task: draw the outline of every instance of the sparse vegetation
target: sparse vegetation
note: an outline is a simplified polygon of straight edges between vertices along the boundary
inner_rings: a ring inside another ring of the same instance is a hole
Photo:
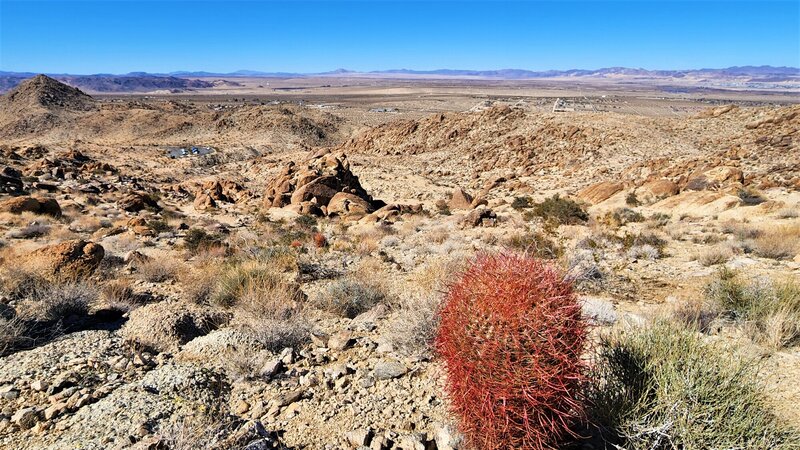
[[[725,263],[733,257],[733,251],[729,245],[717,245],[716,246],[706,249],[699,253],[696,257],[697,261],[702,265],[706,267]]]
[[[796,345],[800,340],[800,287],[794,282],[776,282],[763,278],[756,278],[746,282],[742,279],[742,275],[732,270],[723,268],[718,272],[716,278],[706,287],[706,298],[728,318],[744,326],[755,340],[776,348]]]
[[[142,263],[137,265],[137,271],[141,276],[145,280],[152,283],[160,283],[176,279],[176,278],[183,268],[183,265],[178,261],[172,258],[152,258]]]
[[[192,228],[188,230],[184,239],[184,243],[185,247],[190,253],[195,254],[201,251],[207,251],[223,245],[222,237],[216,234],[207,232],[207,231],[201,228]]]
[[[753,251],[756,255],[766,258],[779,260],[792,258],[800,252],[800,225],[772,228],[762,233],[753,239],[752,243]]]
[[[796,431],[781,423],[771,412],[758,380],[755,363],[703,342],[697,334],[681,326],[666,322],[660,322],[653,325],[614,333],[605,337],[599,352],[595,375],[596,385],[592,392],[594,418],[605,436],[615,447],[634,450],[677,448],[735,448],[758,449],[794,448],[800,436]]]
[[[579,204],[572,200],[560,197],[557,193],[555,195],[539,203],[535,203],[532,207],[532,214],[559,225],[571,225],[584,223],[589,220],[589,215]]]
[[[370,282],[352,278],[338,279],[325,287],[315,300],[315,304],[322,309],[344,317],[353,318],[362,313],[367,311],[385,300],[386,295],[383,289],[375,284]]]
[[[515,197],[511,204],[512,208],[519,211],[525,209],[530,208],[532,204],[532,199],[527,196],[523,196],[519,197]]]
[[[556,259],[562,256],[564,252],[563,247],[556,242],[540,232],[531,232],[522,234],[515,234],[507,238],[504,243],[504,245],[514,250],[521,251],[533,257],[548,259]]]

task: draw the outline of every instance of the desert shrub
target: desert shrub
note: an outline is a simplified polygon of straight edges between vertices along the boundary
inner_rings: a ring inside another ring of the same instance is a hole
[[[208,304],[217,286],[217,281],[220,271],[217,265],[213,264],[201,264],[190,268],[180,273],[178,279],[183,291],[184,297],[189,301],[195,304]]]
[[[145,281],[155,283],[159,283],[175,279],[183,267],[181,263],[174,259],[168,257],[164,258],[161,257],[157,258],[152,258],[142,263],[137,265],[137,271]]]
[[[7,261],[0,261],[5,263],[0,266],[0,285],[4,294],[12,299],[22,299],[34,295],[37,290],[47,285],[48,282],[41,272],[34,267],[29,267],[25,265],[7,263]]]
[[[586,326],[581,317],[581,308],[570,283],[559,270],[536,259],[510,254],[478,256],[448,291],[443,307],[435,347],[444,360],[447,372],[447,389],[462,429],[475,446],[482,449],[541,449],[556,446],[573,435],[572,427],[582,419],[584,407],[581,391],[585,367],[581,359],[587,334]]]
[[[382,287],[368,281],[352,278],[344,278],[333,282],[327,285],[316,297],[315,304],[322,309],[344,317],[353,318],[362,313],[367,311],[385,300],[386,295]]]
[[[243,331],[261,344],[268,350],[274,353],[278,353],[285,348],[299,348],[310,340],[310,323],[303,313],[295,311],[290,315],[280,319],[250,315],[237,317],[235,322]]]
[[[221,273],[218,286],[212,298],[215,303],[232,308],[234,313],[233,324],[271,351],[276,353],[287,347],[297,348],[308,341],[310,328],[305,312],[305,297],[297,283],[289,280],[286,273],[282,272],[267,259],[243,261],[231,266]]]
[[[139,303],[139,298],[136,294],[131,286],[130,281],[125,279],[119,279],[117,280],[113,280],[105,284],[102,288],[100,294],[104,301],[111,306],[116,306],[128,308]]]
[[[17,348],[25,338],[26,327],[22,320],[16,317],[6,317],[0,316],[0,357],[4,356]]]
[[[221,272],[216,281],[216,285],[210,299],[211,303],[223,307],[230,307],[239,303],[248,295],[252,297],[257,296],[276,296],[282,298],[299,296],[299,287],[289,281],[286,275],[270,264],[268,260],[252,259],[254,260],[237,261],[228,264]]]
[[[88,313],[90,304],[94,303],[99,295],[97,288],[92,284],[84,282],[67,282],[63,283],[48,283],[35,291],[30,303],[30,308],[25,312],[36,320],[42,322],[53,322],[73,316],[83,316]]]
[[[668,224],[672,217],[668,214],[662,213],[655,213],[650,216],[647,220],[652,228],[659,228],[664,226]]]
[[[515,197],[511,204],[511,207],[516,210],[526,209],[531,207],[532,199],[527,196],[522,196],[520,197]]]
[[[151,229],[156,233],[160,233],[167,232],[172,230],[172,228],[165,220],[161,219],[156,219],[154,220],[148,221],[147,225]]]
[[[800,250],[800,226],[785,226],[770,229],[758,236],[752,241],[752,245],[754,253],[761,257],[779,260],[793,258]]]
[[[555,195],[539,203],[534,203],[532,211],[533,215],[540,217],[548,221],[561,225],[571,225],[584,223],[589,219],[589,215],[579,204],[572,200],[560,197],[557,193]]]
[[[738,240],[745,240],[754,239],[762,235],[762,231],[745,223],[732,221],[727,221],[721,225],[721,231],[726,234],[733,234]]]
[[[190,253],[195,254],[201,251],[207,251],[215,247],[220,247],[224,244],[221,236],[215,233],[210,233],[201,228],[190,228],[187,232],[184,238],[184,246]]]
[[[766,201],[766,200],[760,192],[752,188],[748,187],[746,188],[742,188],[738,190],[737,195],[740,199],[746,205],[757,205],[762,203]]]
[[[403,297],[389,324],[386,336],[388,340],[396,350],[406,354],[417,355],[428,355],[431,351],[433,342],[435,338],[439,320],[439,311],[441,300],[438,295],[432,294],[424,295],[412,294]]]
[[[755,340],[777,348],[795,345],[800,342],[800,286],[792,281],[777,283],[765,278],[756,278],[745,282],[740,275],[730,269],[721,269],[705,290],[706,299],[718,307],[726,317],[745,326]]]
[[[643,222],[645,219],[641,213],[629,208],[618,208],[613,211],[606,213],[601,220],[601,222],[615,228],[625,225],[629,223]]]
[[[639,206],[640,202],[637,197],[635,193],[635,192],[632,191],[627,194],[625,201],[627,205],[632,207]]]
[[[596,364],[595,387],[590,390],[593,403],[593,417],[615,448],[633,449],[733,449],[793,448],[800,438],[797,432],[779,423],[770,410],[756,376],[756,367],[751,361],[744,360],[703,342],[697,333],[673,323],[659,322],[654,325],[611,334],[603,338]]]
[[[8,237],[14,239],[29,239],[44,236],[50,233],[51,228],[49,224],[45,223],[38,223],[34,222],[34,223],[29,224],[24,227],[17,230],[12,231],[7,234]]]
[[[301,215],[296,217],[294,221],[295,225],[302,229],[310,231],[314,229],[318,223],[317,219],[313,216],[309,215]]]
[[[730,246],[724,245],[718,245],[700,252],[696,257],[697,261],[702,265],[706,267],[725,263],[733,257],[733,251]]]
[[[521,251],[533,257],[548,259],[556,259],[563,255],[564,250],[562,246],[541,232],[531,232],[533,233],[514,234],[504,240],[504,245],[514,250]]]

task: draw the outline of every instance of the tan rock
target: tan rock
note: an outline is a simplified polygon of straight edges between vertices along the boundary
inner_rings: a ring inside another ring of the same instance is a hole
[[[81,240],[74,240],[52,245],[36,250],[29,255],[30,260],[35,261],[36,265],[44,270],[46,274],[59,278],[70,279],[79,279],[88,277],[95,271],[105,254],[103,247],[98,244]]]
[[[473,209],[472,201],[473,203],[473,197],[463,189],[459,187],[454,190],[449,201],[448,205],[451,210],[456,210]]]
[[[372,207],[366,200],[353,194],[342,192],[338,192],[331,199],[327,205],[327,215],[336,215],[348,217],[353,216],[363,216],[371,212],[372,212]]]
[[[595,205],[608,199],[625,188],[622,183],[609,181],[604,181],[592,185],[578,192],[577,197],[582,200],[591,205]]]
[[[665,198],[673,196],[678,194],[680,190],[678,185],[674,182],[668,179],[660,179],[648,182],[636,189],[636,194],[638,199],[647,203],[651,203]]]

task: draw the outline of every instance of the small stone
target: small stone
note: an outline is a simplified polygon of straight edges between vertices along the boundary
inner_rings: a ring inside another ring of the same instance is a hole
[[[44,416],[45,420],[50,420],[56,417],[66,410],[67,406],[66,402],[60,402],[55,404],[54,404],[47,408],[44,412]]]
[[[343,330],[338,332],[331,335],[328,340],[328,348],[337,351],[341,351],[349,347],[352,343],[352,335],[349,331]]]
[[[376,379],[381,380],[393,379],[401,376],[407,373],[407,369],[404,364],[394,361],[381,361],[376,364],[374,370],[374,375]]]
[[[26,430],[31,428],[36,425],[39,420],[39,418],[34,407],[28,407],[30,408],[25,408],[18,411],[11,417],[11,422],[18,426],[20,429]]]
[[[328,343],[329,336],[325,333],[320,331],[313,331],[310,336],[313,344],[317,347],[327,347]]]
[[[303,389],[297,389],[287,393],[281,394],[273,399],[273,405],[280,407],[286,406],[291,404],[297,401],[302,397],[303,393]]]
[[[328,366],[324,371],[325,376],[329,378],[334,380],[347,374],[348,373],[348,369],[345,363],[338,363]]]
[[[369,375],[362,378],[358,381],[358,382],[361,387],[366,389],[371,387],[375,385],[375,379],[373,376]]]
[[[369,445],[372,435],[372,430],[368,428],[364,429],[360,429],[351,431],[346,433],[345,436],[346,439],[349,444],[356,448],[364,447]]]
[[[242,415],[246,413],[250,410],[251,406],[251,405],[247,402],[243,400],[239,402],[238,402],[235,409],[235,413],[238,415]]]
[[[48,387],[48,383],[42,380],[38,380],[31,383],[31,389],[35,391],[40,392],[46,391]]]
[[[260,370],[260,375],[266,379],[270,379],[278,373],[283,369],[283,362],[279,359],[276,358],[271,360],[264,364]]]

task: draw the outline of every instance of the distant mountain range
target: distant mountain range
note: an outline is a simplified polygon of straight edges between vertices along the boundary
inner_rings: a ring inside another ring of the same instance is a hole
[[[91,75],[53,74],[48,75],[68,84],[92,92],[149,92],[157,90],[179,91],[210,88],[219,84],[212,81],[203,80],[197,78],[288,78],[311,77],[340,77],[423,78],[427,77],[444,78],[475,78],[505,80],[560,78],[650,79],[712,81],[729,81],[760,83],[800,82],[800,68],[764,66],[737,66],[720,69],[652,70],[637,68],[615,67],[590,70],[584,69],[536,71],[520,69],[481,70],[457,70],[453,69],[421,70],[399,69],[361,72],[344,69],[318,73],[267,72],[247,70],[224,73],[197,71],[181,71],[162,74],[158,73],[134,72],[126,74],[95,74]],[[9,90],[25,79],[38,74],[27,72],[0,72],[0,93]]]
[[[426,70],[395,69],[363,72],[341,69],[327,72],[315,73],[267,72],[244,70],[228,73],[198,72],[172,72],[166,75],[181,77],[299,77],[322,76],[373,75],[408,75],[421,76],[428,75],[440,77],[473,77],[507,79],[547,78],[562,77],[590,77],[619,76],[665,78],[703,77],[724,78],[751,78],[773,77],[800,78],[800,68],[764,66],[735,66],[720,69],[656,70],[650,70],[638,68],[614,67],[590,70],[583,69],[535,71],[520,69],[481,70],[468,70],[448,69]]]

